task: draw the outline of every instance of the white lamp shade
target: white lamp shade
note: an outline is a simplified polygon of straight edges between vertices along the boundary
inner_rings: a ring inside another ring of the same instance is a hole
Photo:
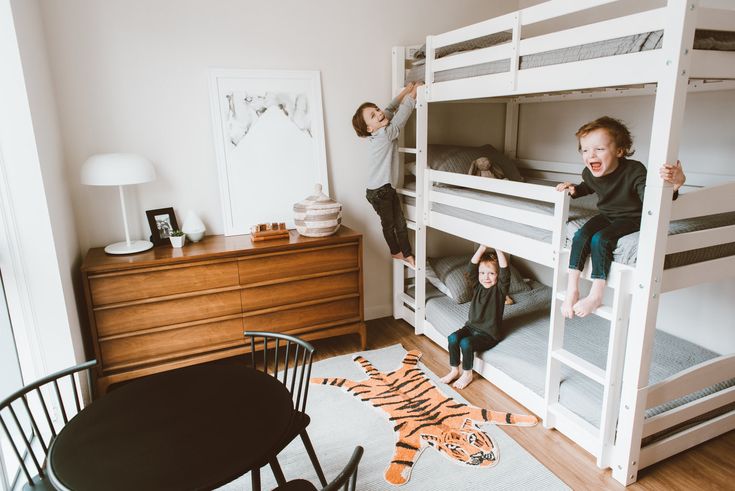
[[[94,155],[87,159],[81,170],[81,180],[82,184],[103,186],[110,185],[127,185],[143,183],[155,180],[156,176],[154,167],[150,161],[144,157],[134,154],[111,153]]]

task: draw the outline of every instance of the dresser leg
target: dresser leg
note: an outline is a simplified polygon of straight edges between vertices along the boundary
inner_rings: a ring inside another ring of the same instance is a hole
[[[367,345],[367,338],[366,327],[364,323],[362,323],[360,328],[358,332],[359,336],[360,336],[361,350],[365,350]]]

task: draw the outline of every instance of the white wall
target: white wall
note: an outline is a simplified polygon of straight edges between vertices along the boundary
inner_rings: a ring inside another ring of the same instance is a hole
[[[0,173],[2,180],[2,219],[1,262],[10,312],[25,378],[29,380],[73,364],[84,357],[72,279],[78,268],[79,249],[71,203],[66,182],[52,82],[49,73],[41,17],[37,1],[3,0],[0,4],[2,25],[2,70],[0,81]]]
[[[332,195],[344,205],[344,223],[365,234],[365,301],[367,317],[389,314],[390,263],[377,218],[364,197],[367,158],[364,146],[351,129],[350,120],[355,108],[366,99],[384,104],[390,97],[391,46],[421,43],[427,34],[445,31],[516,9],[516,1],[490,2],[474,0],[447,2],[414,0],[357,2],[340,0],[262,2],[235,0],[200,1],[162,0],[99,1],[95,0],[41,0],[53,78],[57,92],[68,179],[74,200],[81,250],[121,239],[122,225],[114,189],[83,187],[78,183],[79,167],[92,153],[121,151],[141,153],[155,162],[159,180],[136,187],[130,209],[131,229],[140,237],[149,235],[144,210],[173,205],[180,219],[187,208],[198,212],[212,234],[223,231],[209,109],[208,72],[210,68],[315,69],[321,70],[328,166]]]
[[[581,163],[574,134],[582,124],[603,115],[609,115],[623,120],[632,132],[636,151],[633,157],[647,165],[659,165],[663,163],[648,163],[648,157],[654,101],[653,96],[521,105],[519,129],[519,158]],[[732,328],[734,314],[732,300],[735,296],[735,280],[731,279],[664,294],[661,298],[657,327],[720,353],[735,353],[735,332]],[[735,168],[732,164],[732,157],[735,153],[735,141],[732,137],[733,115],[735,111],[735,91],[689,93],[685,113],[685,118],[679,155],[686,172],[700,172],[718,175],[722,182],[735,180]]]

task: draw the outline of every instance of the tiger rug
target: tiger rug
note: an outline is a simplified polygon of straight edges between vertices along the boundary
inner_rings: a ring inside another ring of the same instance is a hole
[[[533,426],[539,421],[533,415],[519,415],[477,408],[448,397],[431,381],[417,364],[422,354],[418,351],[410,351],[404,356],[400,369],[390,372],[380,372],[366,359],[358,354],[354,359],[368,376],[367,380],[355,381],[343,378],[310,378],[311,383],[338,387],[385,412],[394,426],[397,438],[393,457],[385,473],[385,480],[394,485],[405,484],[410,479],[411,471],[423,450],[431,447],[450,460],[463,464],[480,467],[490,467],[497,464],[499,456],[498,448],[494,440],[479,428],[478,423],[489,422],[502,425]]]

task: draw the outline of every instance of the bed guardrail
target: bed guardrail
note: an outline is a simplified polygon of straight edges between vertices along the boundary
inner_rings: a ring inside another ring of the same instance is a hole
[[[735,182],[700,189],[682,194],[672,205],[671,220],[676,220],[713,215],[735,211],[735,204],[732,199],[735,189]],[[735,264],[735,256],[728,256],[679,267],[667,269],[663,272],[661,293],[671,291],[705,282],[715,281],[731,277]],[[671,254],[709,247],[735,243],[735,224],[678,234],[667,237],[666,254]]]
[[[643,428],[642,438],[646,438],[680,425],[680,430],[674,430],[663,438],[643,447],[640,456],[640,468],[645,467],[693,446],[714,436],[735,428],[735,386],[731,386],[646,419]],[[647,408],[653,407],[728,380],[735,371],[735,354],[721,356],[689,368],[647,388]],[[708,413],[722,408],[719,414],[707,418]]]
[[[611,41],[622,37],[665,30],[676,5],[665,6],[588,24],[586,16],[574,15],[618,0],[589,0],[585,2],[576,2],[569,0],[551,0],[544,3],[426,38],[426,77],[428,100],[445,100],[597,87],[605,87],[658,82],[662,72],[658,69],[662,49],[657,49],[576,61],[557,61],[548,65],[520,70],[521,58],[592,43]],[[711,78],[733,78],[731,53],[697,49],[698,56],[693,59],[689,75],[696,78],[697,74]],[[732,7],[716,1],[705,3],[707,8],[698,8],[701,19],[696,26],[705,29],[731,30],[735,12]],[[511,32],[511,40],[507,42],[437,58],[436,53],[439,49],[503,32]],[[492,62],[508,62],[508,68],[501,72],[437,82],[436,75],[447,70],[471,67]],[[524,38],[526,25],[569,16],[574,27]],[[611,75],[611,58],[622,63],[625,70],[613,70],[617,75]]]
[[[558,192],[552,187],[535,184],[493,179],[442,171],[428,170],[428,178],[430,182],[483,191],[518,198],[522,198],[552,204],[553,208],[535,210],[514,207],[511,203],[506,204],[490,203],[483,200],[453,194],[439,187],[430,186],[429,197],[429,204],[442,204],[492,217],[549,231],[552,233],[552,240],[548,242],[519,236],[512,232],[454,217],[450,217],[432,209],[429,214],[429,225],[453,234],[462,236],[480,243],[486,243],[491,236],[493,245],[511,254],[553,267],[560,251],[564,236],[569,206],[569,194]]]

